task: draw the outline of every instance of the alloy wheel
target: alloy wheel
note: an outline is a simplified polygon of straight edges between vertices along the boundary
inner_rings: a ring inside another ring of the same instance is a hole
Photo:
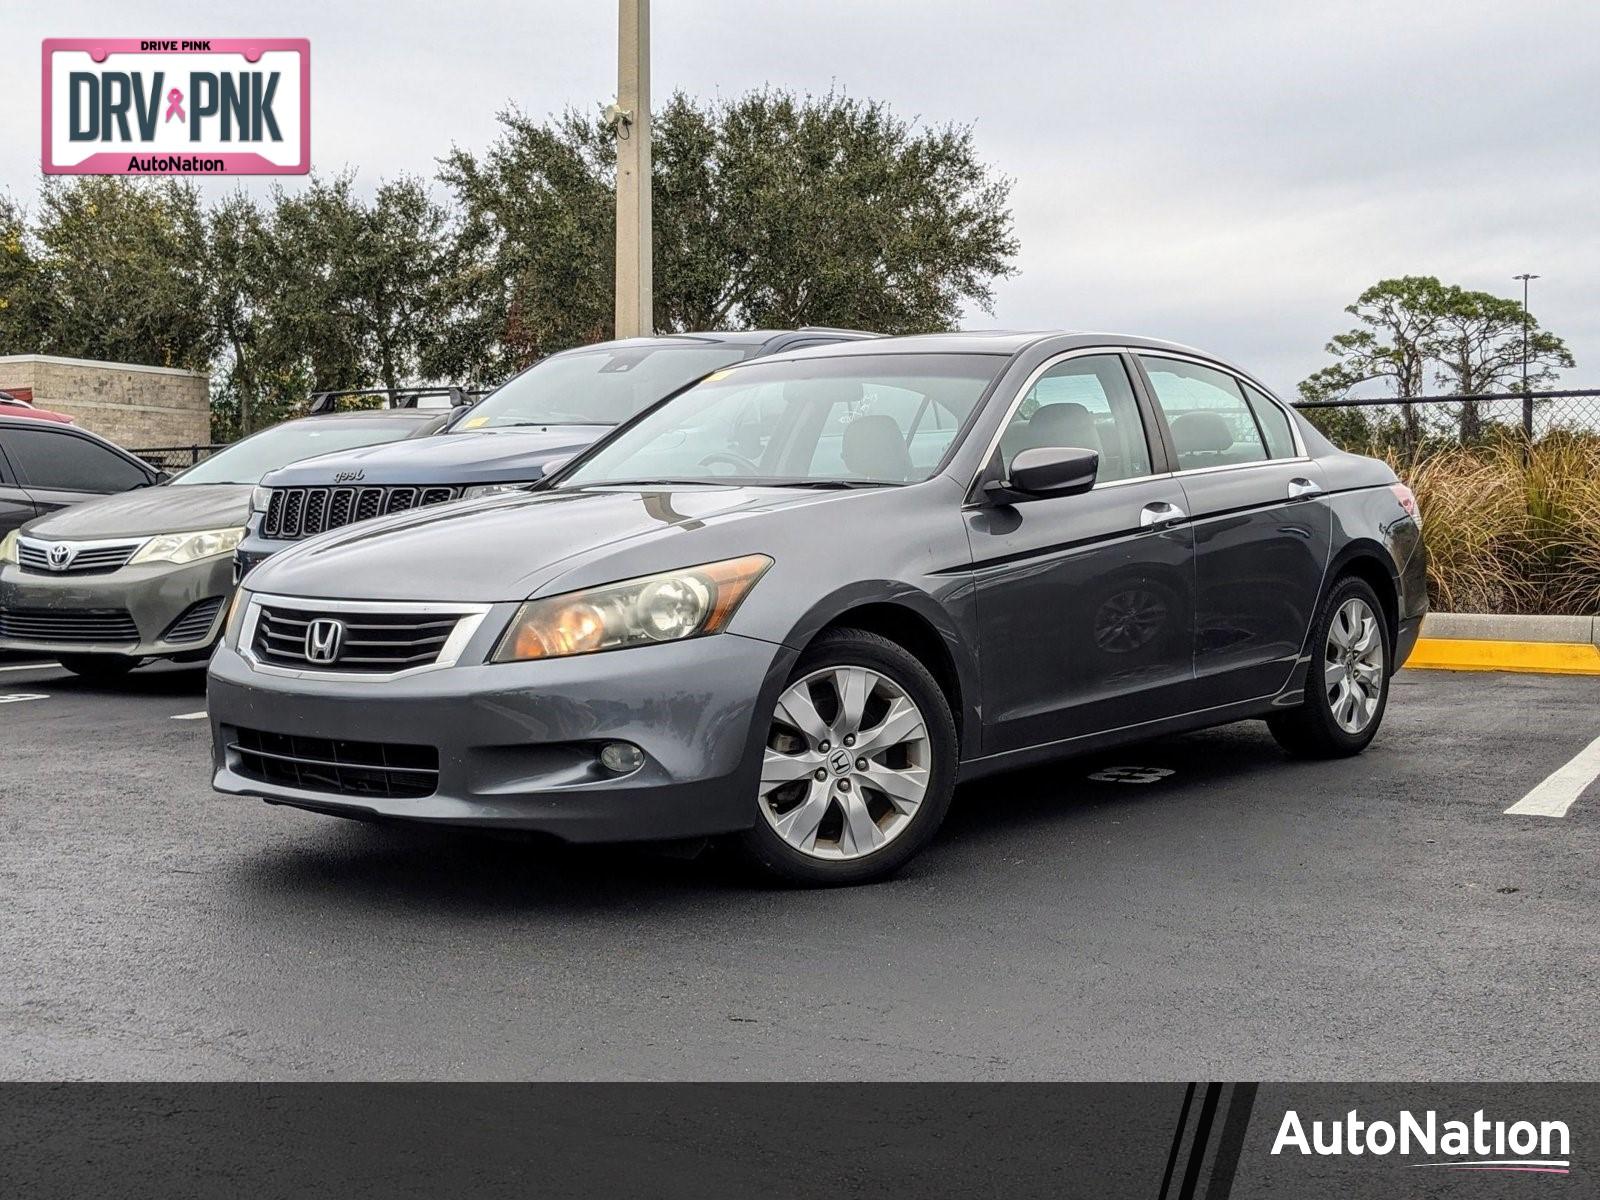
[[[1385,668],[1383,639],[1377,618],[1367,601],[1358,596],[1347,600],[1339,607],[1330,625],[1325,649],[1324,684],[1326,697],[1333,719],[1347,734],[1361,733],[1372,720],[1382,695]]]
[[[764,818],[788,845],[808,856],[827,860],[852,860],[876,852],[900,836],[912,822],[927,793],[933,752],[924,716],[904,688],[886,675],[861,666],[834,666],[818,670],[791,684],[778,699],[764,755],[758,803]]]

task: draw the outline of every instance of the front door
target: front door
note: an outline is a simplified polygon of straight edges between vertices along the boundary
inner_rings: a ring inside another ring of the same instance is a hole
[[[1229,373],[1188,360],[1141,354],[1140,360],[1168,432],[1193,525],[1195,552],[1195,647],[1196,707],[1202,708],[1273,695],[1288,683],[1313,618],[1331,547],[1331,511],[1322,497],[1323,479],[1317,466],[1299,453],[1287,415],[1271,399]]]
[[[985,754],[999,753],[1155,720],[1187,709],[1192,685],[1192,543],[1181,484],[1157,473],[1164,468],[1159,441],[1152,458],[1151,418],[1135,397],[1125,359],[1112,352],[1063,358],[1032,383],[1002,434],[990,473],[1004,478],[1016,452],[1046,446],[1089,448],[1101,455],[1097,484],[1087,493],[997,505],[979,499],[967,508],[979,617]]]

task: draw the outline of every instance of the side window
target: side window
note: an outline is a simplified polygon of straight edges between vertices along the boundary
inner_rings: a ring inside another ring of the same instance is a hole
[[[41,488],[100,493],[120,492],[148,482],[148,477],[131,463],[87,438],[47,430],[9,429],[6,436],[6,452],[24,484]]]
[[[1170,427],[1181,471],[1267,460],[1268,455],[1258,426],[1237,382],[1228,374],[1189,362],[1144,355],[1141,360],[1151,380],[1156,399]]]
[[[1245,384],[1244,389],[1261,429],[1265,436],[1269,455],[1273,458],[1291,458],[1296,456],[1295,442],[1290,427],[1290,419],[1283,409],[1258,389]]]
[[[1096,450],[1101,457],[1097,480],[1107,482],[1150,475],[1151,463],[1146,435],[1134,394],[1121,358],[1113,354],[1068,359],[1047,370],[1035,383],[1016,410],[1001,437],[1000,448],[1007,473],[1017,452],[1037,447],[1075,447]]]

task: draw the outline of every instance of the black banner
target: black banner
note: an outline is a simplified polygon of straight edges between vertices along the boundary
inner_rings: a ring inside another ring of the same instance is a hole
[[[1256,1197],[1565,1197],[1595,1193],[1591,1148],[1600,1129],[1600,1089],[1576,1085],[1266,1085],[1244,1084],[1143,1085],[1006,1084],[178,1085],[21,1084],[0,1086],[0,1195],[7,1197],[662,1197],[1138,1197],[1142,1200],[1245,1200]]]

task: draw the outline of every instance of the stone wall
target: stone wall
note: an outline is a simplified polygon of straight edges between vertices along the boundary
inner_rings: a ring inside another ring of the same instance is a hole
[[[129,449],[210,444],[209,377],[202,372],[36,355],[0,356],[0,390],[15,392],[37,406],[72,416],[78,425]]]

